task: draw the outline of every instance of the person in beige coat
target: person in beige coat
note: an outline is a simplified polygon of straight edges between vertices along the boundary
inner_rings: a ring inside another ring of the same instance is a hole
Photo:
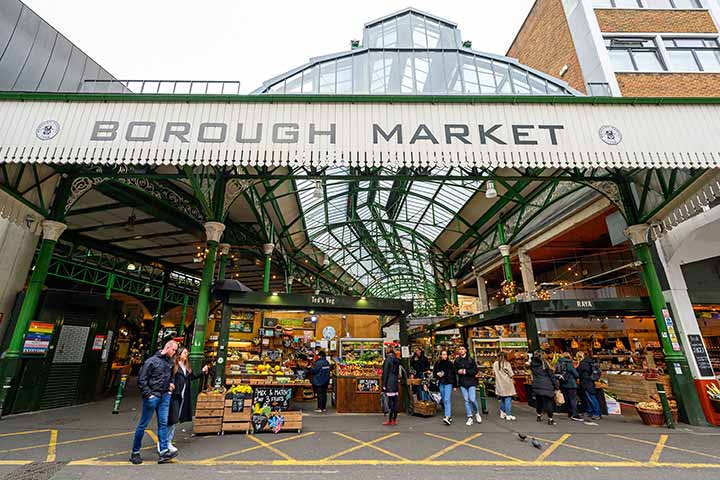
[[[508,359],[507,352],[500,352],[496,360],[493,365],[493,370],[495,378],[495,391],[499,401],[500,415],[500,419],[505,419],[509,421],[516,420],[516,417],[511,414],[512,401],[512,397],[516,395],[516,391],[513,379],[514,372]]]

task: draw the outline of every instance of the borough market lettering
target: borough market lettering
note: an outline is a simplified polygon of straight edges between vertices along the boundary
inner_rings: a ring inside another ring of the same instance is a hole
[[[305,129],[297,123],[276,123],[270,124],[258,123],[251,127],[241,123],[234,126],[221,122],[202,122],[195,129],[190,122],[167,122],[159,126],[155,121],[131,121],[124,125],[117,121],[95,121],[91,135],[90,141],[114,141],[121,139],[131,142],[178,141],[182,143],[226,143],[231,137],[234,142],[242,144],[258,144],[269,141],[274,144],[295,144],[307,142],[314,145],[321,137],[326,137],[330,144],[336,144],[337,134],[337,124],[333,123],[323,127],[311,122]],[[426,142],[433,144],[528,145],[550,144],[558,146],[560,133],[566,127],[555,124],[494,124],[490,125],[444,124],[439,130],[422,123],[413,128],[397,124],[389,128],[376,124],[372,125],[372,144],[415,144]]]

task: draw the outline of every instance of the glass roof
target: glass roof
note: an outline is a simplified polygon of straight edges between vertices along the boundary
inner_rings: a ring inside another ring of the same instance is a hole
[[[563,81],[527,67],[508,57],[478,52],[463,46],[460,33],[455,24],[414,9],[407,9],[367,24],[364,31],[362,46],[346,52],[311,59],[309,63],[268,81],[253,93],[260,94],[319,94],[342,95],[362,94],[503,95],[580,95]]]

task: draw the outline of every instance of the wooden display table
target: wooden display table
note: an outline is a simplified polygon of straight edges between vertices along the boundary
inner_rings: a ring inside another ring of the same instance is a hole
[[[381,376],[365,376],[361,377],[349,376],[335,376],[336,400],[336,409],[338,413],[383,413],[380,402],[381,386]],[[402,400],[402,384],[399,393]],[[398,407],[401,411],[404,407],[400,405]]]
[[[656,383],[663,383],[668,397],[673,396],[672,388],[669,376],[665,375],[661,375],[656,379],[646,379],[641,375],[632,375],[610,374],[605,373],[602,378],[607,381],[607,390],[613,393],[617,396],[617,400],[627,402],[631,402],[635,403],[648,401],[651,395],[657,395]]]

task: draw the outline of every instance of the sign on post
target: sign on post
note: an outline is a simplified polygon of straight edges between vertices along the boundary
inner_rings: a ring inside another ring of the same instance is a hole
[[[687,336],[690,343],[692,352],[698,366],[699,372],[702,377],[714,377],[715,375],[701,336],[702,335],[693,334]]]

